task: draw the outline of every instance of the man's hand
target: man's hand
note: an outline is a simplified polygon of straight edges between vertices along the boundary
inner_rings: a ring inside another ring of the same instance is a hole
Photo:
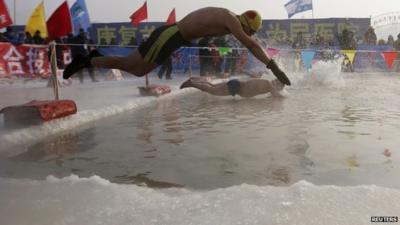
[[[290,86],[291,84],[290,80],[288,78],[284,72],[279,68],[275,61],[271,59],[267,65],[266,67],[269,69],[270,69],[280,82],[286,85]]]

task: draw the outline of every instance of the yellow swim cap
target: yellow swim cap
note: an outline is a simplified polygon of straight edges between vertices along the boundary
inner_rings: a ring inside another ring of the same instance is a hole
[[[257,31],[261,28],[262,24],[262,20],[260,15],[257,11],[253,10],[248,10],[240,15],[239,18],[240,21],[242,25],[247,27],[251,29],[256,32]]]

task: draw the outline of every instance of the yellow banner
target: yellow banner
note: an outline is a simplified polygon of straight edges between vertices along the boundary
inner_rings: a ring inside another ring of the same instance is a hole
[[[343,50],[339,51],[343,54],[345,54],[347,56],[351,63],[353,63],[356,52],[356,50]]]
[[[46,23],[45,19],[45,15],[44,2],[42,1],[36,8],[33,12],[30,18],[27,23],[25,28],[25,32],[29,32],[32,36],[34,35],[36,31],[40,31],[41,36],[42,38],[46,38],[48,36]]]

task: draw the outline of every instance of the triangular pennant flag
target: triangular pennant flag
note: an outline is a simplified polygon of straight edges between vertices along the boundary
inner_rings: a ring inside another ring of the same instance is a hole
[[[54,12],[50,17],[47,22],[47,25],[49,40],[53,40],[56,38],[64,36],[72,32],[72,26],[71,17],[67,1],[64,1]]]
[[[40,31],[41,37],[47,37],[47,30],[45,18],[45,13],[43,0],[35,9],[31,15],[31,16],[28,21],[25,28],[25,32],[28,32],[33,36],[36,31]]]
[[[309,69],[311,68],[311,64],[315,54],[315,51],[309,50],[305,51],[302,51],[301,53],[304,69],[308,70]]]
[[[140,22],[146,19],[147,19],[147,3],[146,1],[143,5],[130,16],[131,22],[134,27],[138,27]]]
[[[388,67],[388,69],[392,69],[393,65],[393,61],[397,58],[397,52],[393,51],[386,51],[382,52],[382,55],[386,62]]]
[[[88,10],[86,6],[85,0],[78,0],[71,6],[70,11],[72,19],[74,34],[78,34],[80,29],[82,29],[86,32],[91,26],[91,24],[89,15]]]
[[[166,25],[171,25],[175,23],[176,23],[176,19],[175,8],[174,8],[169,15],[167,21],[166,20]]]
[[[13,24],[13,22],[9,14],[8,9],[5,3],[4,4],[4,0],[0,0],[0,29],[3,28],[7,27]]]
[[[232,52],[232,49],[228,47],[219,47],[218,50],[220,56],[224,56],[227,55],[227,54]]]
[[[351,63],[353,63],[355,57],[356,51],[357,50],[341,50],[340,53],[345,54],[348,58]]]
[[[275,55],[279,54],[279,50],[274,48],[267,48],[266,50],[268,55],[269,55],[270,58],[274,57]]]

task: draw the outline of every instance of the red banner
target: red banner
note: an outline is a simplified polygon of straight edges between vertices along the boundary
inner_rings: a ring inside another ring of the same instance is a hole
[[[12,75],[22,77],[27,77],[31,78],[38,77],[45,78],[49,77],[50,73],[50,64],[48,58],[48,46],[30,45],[23,45],[15,46],[9,43],[0,43],[0,78],[6,77],[10,77]]]

